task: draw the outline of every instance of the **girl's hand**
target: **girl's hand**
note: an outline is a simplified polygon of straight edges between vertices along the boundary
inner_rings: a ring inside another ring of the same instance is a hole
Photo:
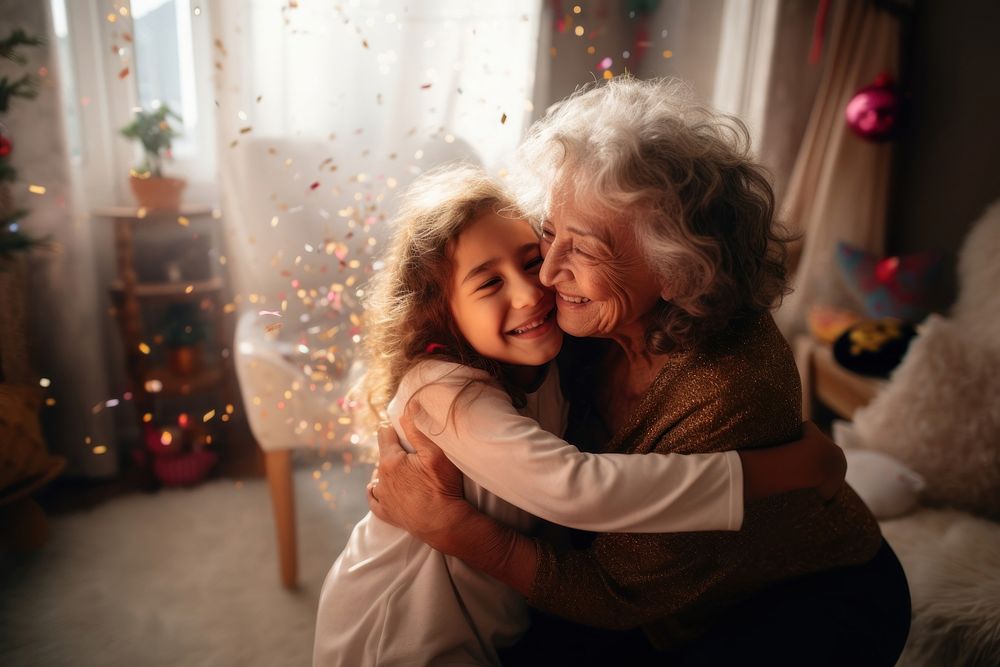
[[[402,449],[396,432],[389,426],[380,427],[378,434],[380,459],[368,488],[369,507],[377,517],[405,530],[435,548],[447,552],[450,533],[473,508],[463,498],[463,475],[447,458],[439,447],[417,429],[412,419],[420,409],[416,401],[411,401],[401,420],[405,435],[416,451],[411,454]]]

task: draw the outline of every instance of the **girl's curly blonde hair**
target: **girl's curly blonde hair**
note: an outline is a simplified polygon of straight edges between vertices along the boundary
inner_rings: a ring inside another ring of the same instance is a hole
[[[514,171],[515,187],[522,209],[540,222],[557,206],[569,203],[575,214],[614,220],[631,229],[670,299],[661,301],[652,314],[646,334],[647,349],[655,353],[695,347],[730,324],[732,320],[765,311],[787,292],[785,261],[787,235],[774,218],[774,195],[766,173],[752,158],[749,131],[739,119],[716,112],[695,102],[688,86],[677,80],[640,81],[626,76],[589,85],[549,109],[545,117],[534,124],[519,151],[519,168]]]
[[[364,340],[367,368],[360,386],[361,394],[367,402],[373,419],[381,420],[404,375],[420,361],[431,358],[449,361],[484,370],[509,392],[516,405],[524,396],[507,382],[498,363],[483,357],[470,346],[455,324],[449,305],[450,287],[453,274],[452,251],[457,238],[481,213],[492,212],[518,219],[512,200],[505,190],[481,168],[466,164],[450,164],[430,171],[416,179],[406,192],[394,221],[394,232],[384,261],[385,267],[371,279],[366,289],[365,306],[366,334]]]

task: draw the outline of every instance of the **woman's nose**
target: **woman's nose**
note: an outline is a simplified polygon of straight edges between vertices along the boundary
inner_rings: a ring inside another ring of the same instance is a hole
[[[566,270],[564,265],[563,254],[556,244],[552,244],[543,255],[543,262],[540,269],[539,275],[539,279],[544,286],[551,287],[562,280],[565,280],[568,276],[562,275]]]

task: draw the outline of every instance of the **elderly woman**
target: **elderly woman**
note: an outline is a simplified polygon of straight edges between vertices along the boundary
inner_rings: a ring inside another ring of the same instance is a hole
[[[572,410],[567,440],[592,451],[629,453],[718,451],[785,442],[799,437],[801,392],[791,352],[768,312],[785,290],[784,244],[775,228],[772,189],[759,167],[749,158],[749,138],[743,125],[690,103],[677,84],[619,79],[582,90],[554,108],[532,128],[522,150],[524,208],[540,220],[543,283],[556,289],[559,327],[579,340],[565,351],[560,365]],[[750,658],[771,663],[892,665],[902,648],[909,624],[909,599],[904,575],[869,511],[847,485],[829,502],[810,492],[794,492],[748,505],[742,531],[677,534],[597,534],[570,546],[524,536],[476,511],[461,498],[460,478],[423,435],[443,428],[418,411],[406,431],[419,452],[407,455],[386,439],[375,494],[368,494],[372,512],[517,589],[537,609],[573,623],[549,621],[522,646],[520,657],[584,661],[660,659],[664,650],[715,665]],[[641,628],[652,649],[635,633],[600,633],[573,624],[616,630]]]

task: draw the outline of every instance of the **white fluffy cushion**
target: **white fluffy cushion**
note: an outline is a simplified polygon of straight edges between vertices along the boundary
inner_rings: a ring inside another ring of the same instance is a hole
[[[927,485],[920,497],[926,502],[949,505],[1000,519],[1000,351],[985,348],[968,339],[960,324],[932,315],[925,323],[919,337],[913,341],[902,363],[894,372],[889,383],[873,401],[854,415],[855,428],[866,447],[887,453],[923,477]]]
[[[961,248],[958,269],[960,294],[952,312],[952,318],[966,327],[968,335],[982,345],[1000,350],[1000,201],[992,204],[968,234]]]
[[[1000,524],[976,518],[961,512],[923,509],[912,515],[881,523],[883,534],[896,552],[906,573],[911,592],[913,617],[910,635],[897,667],[932,667],[951,665],[994,667],[1000,663]]]

